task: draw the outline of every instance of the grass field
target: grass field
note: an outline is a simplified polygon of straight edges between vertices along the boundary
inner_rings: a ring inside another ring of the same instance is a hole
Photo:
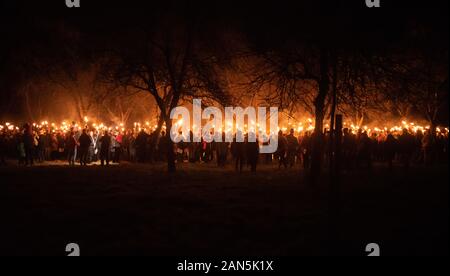
[[[263,166],[255,175],[248,172],[238,175],[230,168],[220,169],[212,165],[200,165],[182,164],[175,175],[166,174],[164,165],[138,165],[126,164],[104,168],[93,166],[85,168],[52,165],[29,168],[9,167],[0,169],[0,198],[1,206],[0,255],[65,255],[65,245],[74,241],[80,245],[82,255],[99,255],[250,256],[329,255],[329,232],[341,238],[335,254],[350,255],[364,255],[367,243],[379,243],[383,255],[448,255],[449,218],[448,191],[448,169],[447,165],[431,168],[416,167],[406,172],[400,167],[391,172],[378,165],[373,172],[365,171],[344,175],[341,183],[337,232],[329,228],[328,203],[328,177],[324,177],[318,186],[312,187],[306,183],[300,170],[280,170],[271,166]]]

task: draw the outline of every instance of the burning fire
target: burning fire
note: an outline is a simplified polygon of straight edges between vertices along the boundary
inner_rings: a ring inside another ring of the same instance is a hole
[[[359,126],[350,122],[345,122],[343,127],[355,134],[359,132],[366,132],[369,136],[373,134],[385,134],[390,133],[397,134],[401,134],[405,129],[414,135],[419,132],[424,132],[432,128],[428,125],[421,125],[415,122],[411,122],[404,120],[397,124],[371,125]],[[107,131],[124,132],[127,130],[138,132],[143,130],[147,132],[155,131],[158,127],[157,121],[147,121],[143,124],[140,122],[136,122],[130,127],[126,126],[123,122],[115,125],[109,125],[85,117],[84,121],[81,125],[93,131]],[[72,129],[78,129],[79,125],[75,122],[70,124],[65,121],[59,124],[55,122],[50,123],[45,120],[38,123],[32,123],[32,127],[35,131],[46,130],[53,132],[67,132]],[[314,120],[309,118],[304,121],[296,123],[289,122],[286,124],[280,124],[277,130],[286,133],[292,129],[296,135],[301,135],[315,130]],[[260,125],[255,123],[254,121],[250,121],[242,127],[232,122],[226,122],[221,126],[214,126],[219,132],[234,133],[240,131],[244,133],[253,132],[257,132],[261,134],[261,130]],[[0,131],[19,131],[21,128],[9,122],[5,122],[4,124],[0,124]],[[438,127],[435,129],[437,134],[449,134],[449,127]],[[181,118],[174,123],[177,128],[181,128],[185,122]],[[188,126],[189,131],[197,132],[199,128],[196,125]],[[329,130],[330,124],[324,124],[325,130]],[[166,130],[165,123],[161,129]],[[273,130],[271,134],[276,134]]]

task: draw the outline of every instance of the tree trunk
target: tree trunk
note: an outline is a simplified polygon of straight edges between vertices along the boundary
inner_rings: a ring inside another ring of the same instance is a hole
[[[363,127],[364,119],[364,112],[358,110],[356,114],[356,123],[359,128],[362,128]]]
[[[82,109],[78,104],[77,102],[76,106],[76,110],[78,118],[78,122],[80,122],[80,123],[84,121],[84,114]]]
[[[158,119],[157,127],[153,133],[153,138],[150,145],[151,155],[154,160],[157,160],[153,157],[157,155],[157,147],[159,143],[160,139],[160,136],[164,122],[165,122],[163,116],[159,116],[161,117]],[[167,136],[167,133],[166,134]]]
[[[170,132],[172,127],[172,121],[169,116],[168,119],[166,117],[166,123],[167,131],[166,135],[168,140],[167,158],[168,166],[168,172],[171,173],[175,173],[176,171],[175,157],[174,150],[173,151],[174,144],[170,136]]]
[[[27,91],[25,93],[25,98],[26,106],[29,118],[33,123],[35,119],[35,117],[34,119],[32,108],[30,102],[29,96],[28,92],[29,94],[29,89],[27,89]]]
[[[334,169],[335,157],[334,153],[335,145],[334,140],[335,142],[335,128],[337,132],[337,130],[335,127],[335,118],[337,106],[337,77],[338,79],[337,70],[337,62],[336,57],[333,57],[333,63],[332,67],[333,73],[332,96],[332,101],[330,125],[329,149],[329,163],[330,175],[332,175],[331,173]]]
[[[329,62],[328,51],[322,48],[320,59],[320,72],[319,91],[314,103],[315,109],[315,129],[314,133],[312,149],[311,170],[311,178],[313,185],[317,179],[321,172],[324,145],[323,140],[324,140],[323,133],[323,123],[325,115],[324,107],[326,97],[329,91],[330,82],[329,77]]]

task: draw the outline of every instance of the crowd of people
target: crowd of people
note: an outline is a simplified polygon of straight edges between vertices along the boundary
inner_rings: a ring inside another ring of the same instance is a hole
[[[448,131],[434,133],[430,130],[413,132],[405,128],[401,131],[368,132],[361,129],[355,133],[351,130],[347,128],[342,130],[342,137],[339,146],[340,156],[339,167],[348,171],[356,169],[360,169],[364,167],[370,169],[374,162],[385,163],[389,168],[393,168],[394,162],[398,163],[407,168],[414,164],[432,165],[438,163],[444,163],[448,162]],[[296,137],[293,129],[288,135],[279,132],[279,147],[277,153],[280,167],[284,166],[285,168],[292,167],[298,163],[302,163],[304,169],[309,169],[311,164],[313,141],[313,134],[308,132]],[[323,156],[324,164],[329,164],[329,156],[336,156],[336,152],[338,147],[330,142],[330,132],[326,130],[323,142]]]
[[[167,162],[168,151],[172,149],[177,163],[209,163],[216,162],[219,168],[231,163],[235,169],[241,172],[247,168],[255,172],[259,163],[275,164],[280,168],[288,169],[300,164],[306,169],[310,169],[313,143],[313,134],[309,132],[296,133],[293,129],[288,133],[278,132],[278,151],[273,154],[260,154],[259,140],[253,144],[246,134],[244,143],[236,142],[236,137],[232,143],[222,142],[181,142],[173,145],[164,131],[148,133],[143,128],[139,131],[129,130],[120,131],[100,130],[88,127],[80,128],[74,123],[66,130],[53,130],[45,127],[37,128],[26,123],[22,128],[2,129],[0,135],[0,165],[5,166],[7,159],[16,159],[21,166],[33,166],[36,162],[41,163],[48,161],[64,161],[73,167],[76,163],[85,166],[99,161],[102,166],[123,161],[142,163]],[[368,132],[360,129],[357,133],[349,129],[344,129],[340,146],[342,170],[358,169],[362,167],[371,168],[374,161],[384,163],[391,168],[398,162],[407,168],[412,164],[431,164],[448,161],[448,131],[434,133],[429,130],[413,132],[405,128],[401,131]],[[329,157],[331,143],[329,142],[330,132],[325,132],[323,156],[325,165]],[[225,133],[222,140],[225,141]]]

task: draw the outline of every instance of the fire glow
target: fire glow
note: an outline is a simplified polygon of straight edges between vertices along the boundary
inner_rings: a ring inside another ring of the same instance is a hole
[[[89,130],[98,132],[107,131],[126,132],[124,131],[137,132],[143,131],[148,132],[155,132],[158,126],[156,121],[146,123],[136,122],[129,126],[122,123],[115,125],[109,125],[105,123],[93,121],[90,123],[81,123],[70,124],[65,121],[60,123],[44,121],[40,123],[32,123],[31,125],[34,131],[67,132],[72,129],[77,130],[81,125]],[[382,134],[386,133],[399,134],[405,129],[412,133],[431,131],[431,126],[427,125],[421,125],[417,123],[406,121],[402,121],[396,124],[388,124],[381,126],[377,126],[369,125],[361,127],[349,122],[345,122],[343,127],[355,134],[359,132],[365,132],[369,134]],[[285,133],[293,130],[298,135],[314,132],[315,128],[313,119],[308,119],[303,122],[295,124],[290,123],[284,124],[280,124],[277,128],[277,132],[281,131]],[[233,122],[227,121],[222,124],[222,126],[217,129],[218,131],[236,134],[237,130],[247,134],[254,129],[260,127],[255,123],[246,124],[242,127],[238,124],[233,124]],[[0,125],[0,131],[19,131],[23,129],[19,124],[14,124],[10,122],[6,122]],[[190,126],[183,120],[174,120],[174,125],[180,128],[184,127],[189,131],[198,131],[198,126],[194,124]],[[449,134],[449,127],[438,126],[434,131],[438,134]],[[325,123],[325,130],[329,132],[329,125]],[[161,129],[166,132],[166,125],[164,124]]]

